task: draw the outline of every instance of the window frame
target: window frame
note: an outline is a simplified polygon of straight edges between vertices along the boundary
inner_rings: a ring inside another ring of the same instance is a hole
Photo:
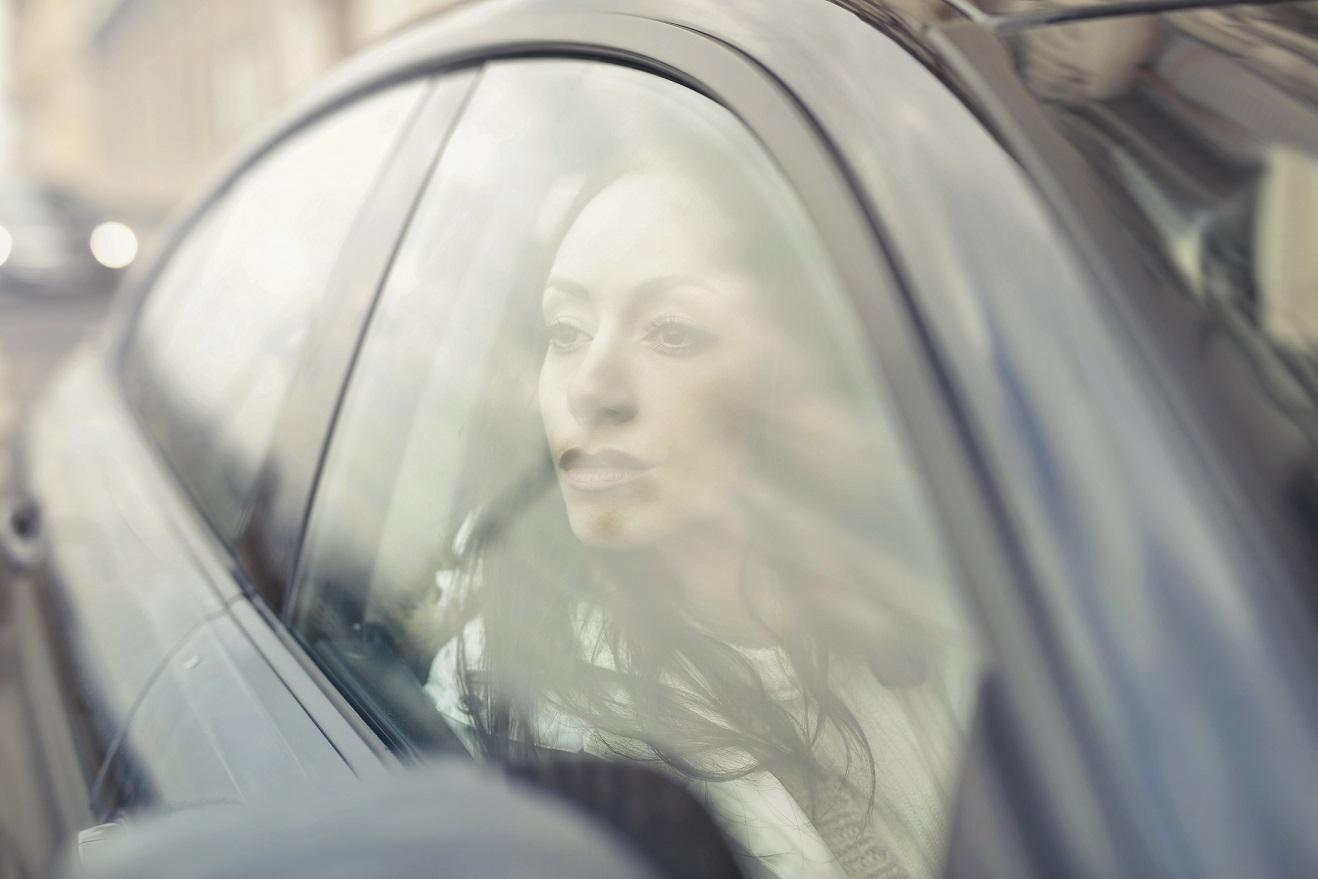
[[[312,386],[311,353],[320,369],[347,368],[355,353],[356,335],[345,338],[341,328],[346,319],[361,323],[385,274],[400,232],[411,213],[412,201],[397,195],[419,189],[434,157],[436,137],[444,137],[458,117],[461,102],[437,100],[440,85],[430,75],[411,73],[374,81],[327,100],[315,101],[241,153],[196,199],[167,224],[161,245],[128,282],[113,318],[108,366],[134,423],[188,507],[192,525],[210,547],[212,556],[229,569],[239,592],[256,596],[276,612],[282,605],[287,580],[268,561],[271,546],[294,525],[267,513],[273,498],[287,506],[287,496],[301,491],[304,498],[310,493],[311,477],[291,478],[293,460],[325,442],[338,395],[328,400]],[[230,542],[216,530],[141,419],[141,389],[133,380],[131,362],[144,308],[158,280],[183,245],[211,213],[267,157],[319,123],[390,91],[413,83],[421,89],[375,179],[351,222],[348,243],[327,279],[324,299],[316,308],[317,316],[335,316],[336,321],[312,325],[313,331],[281,401],[268,448],[252,489],[256,504],[243,530]],[[296,407],[303,418],[294,419],[289,412]]]
[[[973,448],[972,433],[960,410],[887,243],[883,224],[871,212],[862,187],[850,174],[841,148],[829,139],[808,109],[765,64],[737,50],[714,34],[659,20],[594,12],[587,14],[526,14],[458,38],[416,60],[402,59],[400,63],[424,63],[433,72],[512,59],[569,58],[627,66],[665,78],[715,101],[747,128],[798,195],[839,276],[898,422],[922,473],[922,481],[949,556],[949,566],[978,629],[987,638],[980,607],[987,594],[1009,587],[1020,560],[1011,554],[1002,532],[1010,526],[1001,516],[985,464]],[[299,644],[299,656],[334,699],[346,701],[292,629],[291,613],[305,598],[289,591],[280,614],[289,637]],[[390,752],[411,750],[403,743],[385,744],[388,724],[353,711],[356,721]],[[299,537],[298,557],[315,495],[313,488]],[[801,59],[784,59],[783,67],[799,64]],[[342,392],[353,378],[350,369]]]
[[[712,16],[709,29],[649,18],[643,0],[592,0],[591,9],[546,13],[533,6],[506,8],[494,16],[474,7],[451,11],[349,63],[280,122],[258,135],[197,202],[168,223],[157,253],[168,255],[205,210],[252,163],[281,140],[359,97],[415,77],[443,77],[509,58],[573,58],[631,66],[695,90],[729,110],[756,137],[798,195],[834,263],[905,432],[923,438],[911,450],[922,467],[934,514],[942,527],[952,563],[977,623],[985,623],[979,604],[988,596],[1012,592],[1022,561],[1012,550],[987,464],[974,447],[973,434],[910,289],[905,285],[882,221],[845,157],[858,144],[832,139],[779,73],[808,77],[810,58],[769,52],[749,54],[718,32],[719,19]],[[383,260],[366,307],[335,334],[335,357],[341,357],[345,374],[338,387],[315,391],[326,419],[314,463],[291,479],[271,471],[251,521],[271,533],[295,536],[284,557],[263,571],[264,582],[254,584],[231,547],[226,547],[197,514],[191,528],[211,550],[208,557],[233,575],[221,597],[227,602],[248,599],[254,612],[236,619],[304,708],[341,753],[357,753],[364,745],[385,765],[397,764],[401,756],[340,692],[287,624],[294,559],[299,556],[321,463],[373,304],[387,274],[388,262],[406,231],[402,226],[377,255]],[[132,269],[109,325],[108,366],[126,399],[122,367],[127,341],[143,296],[164,260],[147,256]],[[426,172],[415,176],[418,198],[441,147],[411,131],[388,168],[390,174],[424,154]],[[869,29],[842,11],[832,26]],[[306,377],[298,375],[288,396],[296,399]],[[247,533],[239,544],[259,538]]]

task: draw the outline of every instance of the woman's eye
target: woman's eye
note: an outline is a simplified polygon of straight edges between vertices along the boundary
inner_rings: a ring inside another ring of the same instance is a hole
[[[566,321],[558,320],[549,324],[547,329],[550,345],[558,350],[570,350],[585,341],[587,337],[585,332],[578,327]]]
[[[708,347],[716,339],[712,334],[679,320],[667,319],[654,322],[646,337],[646,341],[659,352],[670,354],[691,354]]]

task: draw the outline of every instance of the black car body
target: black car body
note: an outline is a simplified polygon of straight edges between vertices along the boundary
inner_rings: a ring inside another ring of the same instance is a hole
[[[414,28],[352,63],[242,155],[215,183],[213,201],[259,166],[265,148],[387,86],[431,76],[445,86],[421,101],[361,208],[349,246],[326,272],[324,303],[303,326],[316,341],[286,364],[269,446],[255,462],[209,438],[205,412],[164,411],[131,347],[142,332],[141,304],[167,259],[146,261],[102,343],[78,355],[28,418],[4,605],[18,639],[37,783],[24,802],[34,867],[78,830],[145,809],[247,799],[305,779],[375,774],[412,750],[408,717],[373,706],[372,644],[336,666],[296,632],[293,582],[324,455],[373,305],[424,181],[480,67],[541,56],[620,64],[679,82],[725,106],[753,133],[798,193],[841,273],[919,458],[990,655],[956,800],[946,871],[957,876],[1305,875],[1318,870],[1311,820],[1318,803],[1318,628],[1313,602],[1318,546],[1314,339],[1302,330],[1316,303],[1310,267],[1316,205],[1284,196],[1312,192],[1318,152],[1318,13],[1312,3],[1032,5],[1014,13],[969,4],[577,1],[474,4]],[[196,236],[206,201],[178,219],[163,254]],[[246,472],[258,475],[219,510],[200,511],[194,498],[221,496]],[[197,424],[190,439],[156,429],[162,419]]]

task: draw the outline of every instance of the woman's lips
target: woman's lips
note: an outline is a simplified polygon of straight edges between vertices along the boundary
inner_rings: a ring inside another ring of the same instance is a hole
[[[575,488],[590,491],[610,489],[634,481],[654,466],[619,450],[607,449],[590,452],[577,448],[573,448],[563,453],[559,460],[559,468],[563,481]]]

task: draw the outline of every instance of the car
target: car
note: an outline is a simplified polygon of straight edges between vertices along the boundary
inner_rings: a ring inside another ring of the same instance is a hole
[[[126,224],[105,218],[101,212],[66,189],[29,177],[9,177],[0,179],[0,290],[35,295],[82,295],[107,293],[119,276],[118,270],[131,263],[136,254],[137,237]]]
[[[1296,876],[1318,871],[1311,817],[1318,809],[1318,618],[1315,220],[1318,200],[1318,60],[1313,3],[1042,3],[648,0],[501,0],[464,5],[412,27],[345,65],[244,149],[135,267],[101,341],[75,355],[25,418],[6,530],[5,618],[21,695],[28,785],[2,826],[34,873],[71,840],[153,811],[259,799],[294,787],[376,776],[438,752],[523,767],[577,759],[642,763],[681,781],[716,818],[747,876]]]

